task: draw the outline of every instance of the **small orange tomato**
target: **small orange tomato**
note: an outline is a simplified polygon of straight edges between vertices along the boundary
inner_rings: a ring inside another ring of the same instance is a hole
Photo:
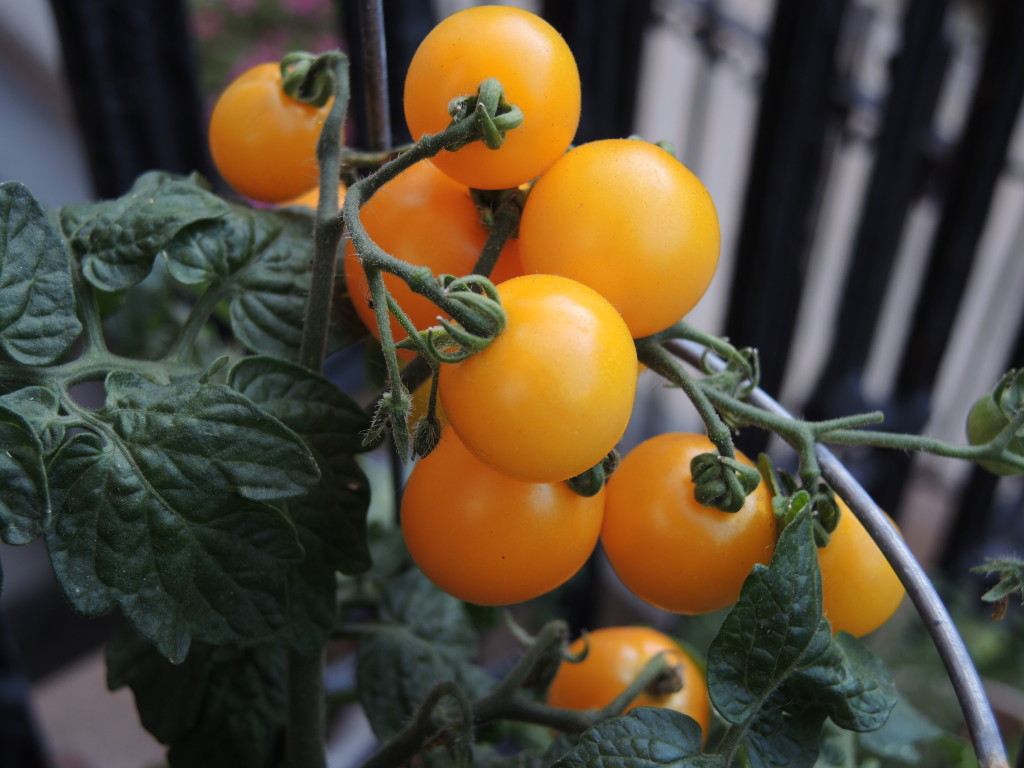
[[[438,389],[448,419],[468,449],[484,462],[507,475],[534,482],[564,481],[593,467],[611,451],[623,435],[631,415],[637,383],[636,351],[627,327],[613,307],[595,291],[575,281],[555,275],[525,275],[498,284],[497,289],[507,316],[507,326],[487,348],[459,363],[442,365]]]
[[[279,204],[281,206],[299,206],[311,209],[316,210],[319,200],[319,186],[317,185],[298,196],[289,200],[284,201]],[[343,204],[345,195],[347,191],[345,184],[339,182],[338,197],[338,202],[339,208]]]
[[[589,285],[608,299],[622,315],[635,339],[661,331],[684,317],[696,305],[711,283],[718,263],[720,244],[719,222],[712,198],[700,180],[668,152],[648,142],[628,139],[608,139],[580,145],[563,156],[536,182],[527,198],[520,225],[521,256],[525,271],[564,275]]]
[[[256,200],[276,203],[296,197],[317,184],[319,173],[315,147],[332,102],[318,108],[298,101],[284,93],[279,63],[264,63],[251,68],[237,78],[222,92],[213,109],[208,134],[210,150],[216,167],[225,180],[237,191]]]
[[[859,637],[870,633],[886,622],[895,612],[904,597],[905,590],[897,575],[860,521],[842,500],[836,497],[841,513],[838,525],[826,546],[817,550],[821,572],[823,612],[832,625],[833,633],[844,631]]]
[[[443,152],[434,158],[439,168],[464,185],[482,189],[513,188],[538,176],[568,148],[576,131],[580,115],[581,91],[577,66],[568,45],[550,24],[533,13],[514,7],[487,5],[464,9],[442,20],[423,40],[411,61],[404,85],[404,112],[412,137],[417,140],[424,134],[441,132],[450,122],[448,103],[458,96],[475,95],[481,82],[492,77],[501,82],[507,101],[522,109],[524,123],[509,132],[501,149],[492,150],[477,141],[454,152]]]
[[[706,682],[703,672],[690,656],[670,637],[652,628],[640,626],[621,626],[599,629],[577,639],[570,647],[570,652],[577,655],[589,648],[583,662],[563,661],[548,691],[548,705],[580,710],[605,707],[634,680],[648,661],[658,654],[665,654],[681,682],[681,688],[662,692],[649,690],[640,694],[627,706],[626,711],[641,706],[660,707],[674,710],[690,716],[699,724],[706,739],[710,721],[710,707]]]
[[[609,480],[602,543],[610,564],[623,583],[640,598],[662,609],[683,614],[701,614],[724,608],[737,601],[742,584],[756,563],[769,563],[776,543],[776,524],[769,491],[763,482],[747,497],[741,510],[731,513],[703,506],[696,500],[689,462],[699,454],[716,450],[710,440],[703,434],[667,433],[653,437],[632,449]],[[752,465],[739,451],[735,458]]]
[[[401,507],[401,528],[409,551],[420,570],[441,589],[462,600],[481,605],[506,605],[526,601],[560,586],[581,568],[596,547],[603,511],[603,491],[592,497],[580,497],[564,483],[529,483],[507,477],[480,462],[462,444],[450,428],[444,428],[439,446],[416,463],[404,489]]]

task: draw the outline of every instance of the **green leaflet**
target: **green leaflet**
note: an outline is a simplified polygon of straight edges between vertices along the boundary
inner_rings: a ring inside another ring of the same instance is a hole
[[[284,620],[287,567],[302,556],[291,521],[266,502],[300,494],[318,481],[318,470],[300,438],[231,388],[190,379],[159,387],[132,373],[113,372],[107,378],[108,401],[94,432],[76,434],[52,458],[48,467],[55,516],[46,536],[55,571],[69,601],[82,613],[94,616],[118,605],[130,621],[172,661],[182,660],[193,637],[214,643],[248,641],[278,631]]]
[[[64,241],[50,223],[41,207],[24,185],[17,182],[0,183],[0,360],[5,355],[14,361],[27,365],[43,365],[54,362],[64,354],[81,332],[81,325],[74,312],[75,303],[67,251]]]
[[[462,685],[470,697],[482,694],[491,683],[482,670],[469,663],[476,648],[476,636],[462,602],[442,592],[429,582],[419,571],[414,569],[390,580],[382,602],[380,621],[360,638],[357,671],[357,684],[360,698],[375,733],[384,740],[398,731],[434,685],[445,680],[453,680]]]
[[[192,225],[226,216],[229,208],[227,203],[201,186],[196,179],[187,179],[160,172],[150,172],[140,176],[127,194],[117,199],[88,205],[66,206],[57,213],[60,226],[74,253],[80,261],[83,275],[95,287],[105,291],[116,291],[135,285],[150,273],[155,258],[174,237]]]

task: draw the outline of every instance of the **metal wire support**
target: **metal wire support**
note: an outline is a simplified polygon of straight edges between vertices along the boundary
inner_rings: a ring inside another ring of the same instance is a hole
[[[861,522],[895,570],[923,621],[945,666],[964,715],[980,768],[1009,768],[1008,757],[992,710],[973,662],[948,611],[922,567],[902,538],[870,496],[828,448],[819,444],[816,451],[823,475]],[[666,346],[670,351],[694,367],[700,367],[704,363],[715,369],[724,368],[724,362],[706,352],[703,346],[690,342],[676,341]],[[791,414],[762,389],[756,388],[748,398],[748,402],[766,411],[785,418],[793,418]]]

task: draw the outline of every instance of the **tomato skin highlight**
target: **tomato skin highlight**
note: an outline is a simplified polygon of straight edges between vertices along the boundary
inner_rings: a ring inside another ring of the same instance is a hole
[[[520,226],[521,257],[525,271],[565,275],[584,283],[601,293],[620,311],[635,339],[661,331],[683,318],[699,301],[712,281],[719,259],[720,235],[716,209],[708,191],[694,174],[663,149],[647,142],[628,139],[608,139],[577,146],[556,162],[535,184],[527,199]]]
[[[484,350],[459,363],[442,365],[438,390],[447,416],[467,448],[483,461],[511,477],[534,482],[553,482],[573,477],[598,464],[621,439],[631,414],[638,379],[635,346],[623,321],[611,305],[593,290],[567,278],[549,275],[523,275],[496,286],[507,315],[507,328]]]
[[[833,634],[844,631],[859,637],[868,634],[883,625],[897,610],[905,594],[905,590],[897,575],[863,525],[844,502],[837,497],[840,513],[840,520],[827,545],[817,550],[821,574],[823,611],[832,626]]]
[[[409,550],[420,569],[441,589],[462,600],[481,605],[510,605],[537,597],[563,584],[583,566],[596,546],[603,515],[603,492],[588,498],[577,495],[564,483],[537,484],[511,479],[483,464],[463,446],[451,429],[445,427],[438,447],[415,465],[403,493],[400,524]]]
[[[641,626],[621,626],[598,629],[576,640],[570,645],[569,652],[577,656],[589,647],[586,659],[577,663],[563,661],[548,691],[548,705],[580,710],[605,707],[634,680],[649,659],[660,653],[668,654],[670,663],[679,668],[684,686],[678,691],[661,695],[643,692],[628,705],[625,711],[642,706],[664,707],[688,715],[699,724],[706,739],[710,723],[710,705],[705,677],[699,666],[671,637],[652,628]]]
[[[706,435],[668,432],[649,439],[628,452],[606,486],[606,510],[601,541],[610,564],[624,585],[641,599],[667,611],[683,614],[702,614],[727,607],[738,599],[742,583],[756,563],[767,564],[773,553],[777,536],[769,489],[763,481],[746,499],[743,508],[734,514],[702,506],[695,498],[689,462],[698,454],[715,450]],[[753,466],[738,450],[735,458]]]
[[[540,175],[569,147],[578,126],[581,101],[580,81],[577,66],[568,45],[553,27],[538,16],[518,8],[502,6],[476,6],[458,12],[441,21],[420,44],[411,61],[404,85],[404,113],[413,140],[442,131],[452,121],[447,108],[453,98],[475,94],[482,81],[494,77],[503,85],[506,100],[523,110],[524,122],[507,133],[501,149],[491,150],[478,141],[454,152],[443,152],[433,159],[440,169],[466,186],[482,189],[514,188]]]
[[[428,160],[414,165],[383,186],[360,210],[360,220],[371,239],[386,252],[414,265],[429,267],[435,275],[446,273],[461,276],[471,273],[487,240],[488,232],[472,199],[470,190],[442,173]],[[379,338],[375,315],[369,304],[369,285],[351,240],[346,240],[343,268],[348,291],[357,314],[375,338]],[[440,309],[429,300],[413,291],[398,277],[385,273],[383,277],[385,285],[416,327],[422,329],[436,325]],[[506,244],[490,278],[496,283],[522,273],[517,240],[511,239]],[[398,341],[407,335],[393,315],[390,320],[393,337]]]
[[[293,99],[283,92],[279,63],[264,63],[247,70],[232,82],[220,95],[213,109],[208,131],[209,145],[214,162],[221,176],[239,193],[259,201],[278,203],[299,196],[317,184],[319,176],[316,146],[323,125],[333,100],[318,108]]]

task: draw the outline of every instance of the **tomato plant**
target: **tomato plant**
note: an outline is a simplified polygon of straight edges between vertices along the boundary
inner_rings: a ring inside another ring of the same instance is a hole
[[[644,706],[666,708],[688,715],[698,723],[706,740],[711,718],[707,687],[703,671],[688,653],[671,637],[650,627],[640,626],[617,626],[598,629],[579,638],[569,646],[569,653],[577,657],[585,653],[582,661],[563,661],[548,690],[547,702],[554,706],[582,709],[600,708],[608,704],[634,680],[648,661],[658,654],[664,654],[670,665],[670,674],[657,679],[628,704],[625,711]]]
[[[618,139],[591,142],[574,148],[544,173],[529,194],[520,226],[521,256],[526,271],[565,275],[588,285],[606,297],[621,313],[635,338],[663,330],[686,315],[705,293],[716,270],[721,242],[714,201],[698,178],[664,149],[640,140]]]
[[[417,565],[438,587],[465,601],[485,605],[506,605],[526,601],[560,586],[581,568],[597,544],[603,513],[603,493],[590,497],[577,496],[565,483],[532,483],[509,478],[484,464],[468,451],[450,429],[446,429],[437,448],[416,464],[406,484],[401,506],[401,526],[404,539]]]
[[[504,88],[505,99],[527,114],[544,117],[527,121],[519,128],[509,133],[502,148],[493,151],[478,143],[438,155],[434,161],[441,170],[467,186],[483,189],[513,188],[540,175],[569,147],[579,122],[581,94],[579,77],[574,57],[563,39],[546,21],[528,11],[506,6],[477,6],[456,13],[441,21],[420,44],[409,66],[404,85],[405,119],[414,138],[441,131],[451,120],[447,107],[454,98],[474,94],[482,81],[495,77]]]
[[[283,89],[280,67],[278,63],[264,63],[251,68],[236,78],[220,95],[212,112],[208,133],[210,151],[218,171],[235,190],[256,200],[267,202],[281,202],[298,196],[316,185],[319,177],[316,153],[316,144],[331,104],[315,107],[288,96]]]
[[[411,167],[383,186],[362,209],[361,217],[367,232],[382,249],[411,264],[428,267],[436,274],[464,275],[473,271],[487,238],[487,230],[467,188],[442,173],[431,162],[422,162]],[[379,338],[375,314],[369,302],[369,286],[354,247],[350,240],[345,248],[344,274],[350,296],[357,313],[369,330]],[[428,299],[415,293],[397,276],[386,274],[383,279],[391,294],[418,329],[436,325],[439,308]],[[513,239],[507,243],[494,268],[492,279],[496,282],[516,276],[522,272],[518,257],[518,242]],[[405,334],[393,316],[390,321],[394,338],[402,338]]]
[[[142,722],[167,744],[169,766],[326,766],[327,658],[354,653],[355,694],[380,744],[363,768],[413,764],[539,765],[564,768],[649,761],[707,765],[815,765],[826,718],[850,734],[881,729],[898,701],[886,668],[859,639],[895,611],[903,591],[871,537],[881,540],[901,573],[917,575],[912,555],[820,445],[833,442],[918,450],[954,458],[1017,461],[998,446],[953,446],[920,436],[857,430],[879,420],[871,413],[814,422],[791,418],[758,388],[757,354],[679,321],[705,289],[717,259],[719,229],[705,188],[662,149],[639,141],[608,140],[565,152],[578,118],[580,81],[563,42],[541,20],[520,10],[492,7],[455,14],[424,42],[407,82],[407,106],[435,120],[411,147],[366,151],[342,146],[349,65],[341,52],[285,58],[289,92],[336,97],[326,114],[283,96],[279,68],[261,68],[228,89],[211,122],[211,147],[224,174],[243,194],[284,205],[258,206],[214,195],[200,178],[148,172],[121,198],[46,211],[19,182],[0,183],[0,536],[7,546],[42,541],[69,605],[85,616],[116,612],[124,620],[108,646],[108,684],[132,687]],[[588,660],[568,666],[569,622],[549,615],[569,590],[526,607],[539,629],[510,626],[522,648],[484,669],[479,662],[491,612],[466,607],[524,602],[560,587],[585,563],[600,540],[617,576],[642,599],[666,611],[695,614],[732,606],[707,648],[707,681],[675,643],[645,628],[594,631]],[[329,347],[365,335],[332,307],[345,236],[354,243],[345,274],[358,305],[371,287],[386,372],[359,377],[359,403],[322,372]],[[639,444],[612,473],[636,393],[638,359],[694,405],[709,435],[664,433]],[[973,667],[951,639],[941,601],[919,582],[915,600],[946,659],[955,659],[970,726],[985,765],[1003,765]],[[796,471],[777,471],[761,456],[758,469],[734,449],[734,431],[757,428],[777,435],[795,451]],[[399,510],[388,507],[406,473],[411,389],[433,409],[437,384],[448,422],[426,418]],[[1010,373],[997,387],[976,442],[1008,423],[1019,424],[1021,375]],[[494,256],[519,223],[533,275],[498,260],[497,286],[468,270]],[[420,358],[401,367],[384,311],[413,315]],[[350,181],[343,210],[300,211],[293,200],[318,178],[331,201],[338,178]],[[484,194],[493,226],[487,234],[466,185],[512,187],[541,173],[519,222],[522,189]],[[1001,580],[983,599],[999,602],[1020,591],[1024,563],[1004,557],[990,564]],[[147,312],[157,340],[143,355],[125,351],[117,334]],[[845,508],[826,548],[816,546],[832,510],[829,483],[856,503],[857,518]],[[395,461],[384,470],[356,456],[383,443],[389,429]],[[723,722],[722,739],[707,745],[708,698]],[[898,738],[899,727],[878,741],[911,755],[919,738]],[[682,678],[683,704],[660,667],[667,656]],[[371,483],[385,514],[369,515]],[[78,396],[82,384],[95,388],[97,405]]]
[[[715,449],[704,434],[666,433],[650,438],[631,450],[608,482],[605,518],[600,539],[610,564],[623,583],[640,598],[665,610],[686,614],[704,613],[727,607],[737,600],[742,583],[755,563],[767,563],[773,553],[776,535],[776,525],[769,492],[763,482],[747,499],[739,512],[730,513],[703,506],[695,498],[689,462],[698,455]],[[737,452],[737,459],[749,465],[749,460]]]
[[[893,615],[905,596],[905,590],[896,573],[858,519],[841,499],[837,499],[840,510],[839,522],[827,545],[817,550],[821,574],[823,611],[834,632],[846,631],[856,636],[862,636],[877,629]]]
[[[625,431],[633,407],[637,378],[636,354],[627,328],[614,308],[594,290],[567,278],[548,275],[524,275],[497,285],[507,317],[507,328],[483,351],[458,364],[442,366],[438,389],[448,420],[468,448],[484,462],[513,477],[538,482],[565,480],[595,466],[612,450]]]

